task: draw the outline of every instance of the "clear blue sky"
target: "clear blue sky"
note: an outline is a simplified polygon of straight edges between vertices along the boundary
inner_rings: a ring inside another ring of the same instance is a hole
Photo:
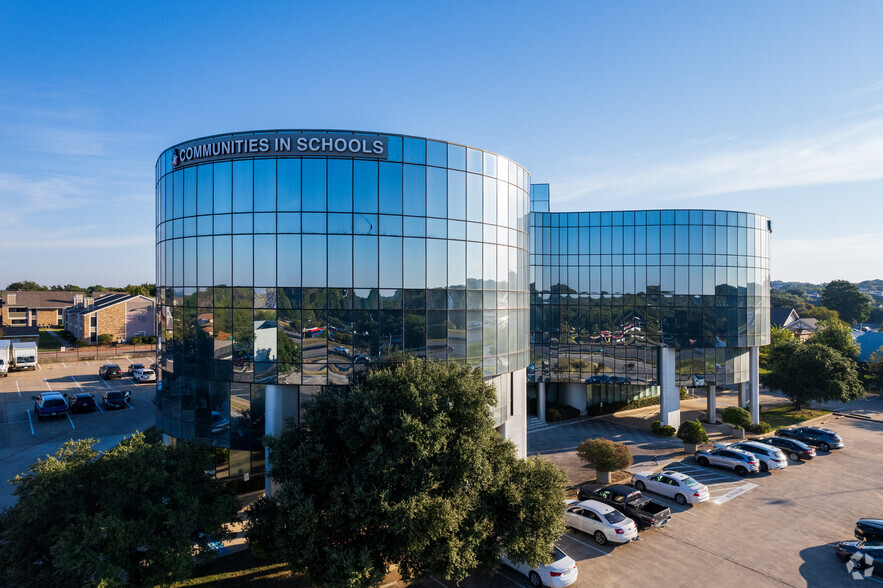
[[[154,280],[154,164],[160,150],[179,141],[219,132],[271,128],[336,128],[407,133],[469,144],[508,155],[530,170],[533,181],[551,183],[553,211],[683,207],[739,209],[766,214],[773,219],[773,279],[810,281],[883,279],[883,245],[879,236],[883,205],[883,2],[410,2],[7,2],[0,9],[0,288],[12,281],[117,285]]]

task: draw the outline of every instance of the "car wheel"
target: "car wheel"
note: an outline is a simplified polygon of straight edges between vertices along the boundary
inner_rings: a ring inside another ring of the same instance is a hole
[[[763,472],[767,472],[769,469],[769,467],[767,463],[762,461],[760,463],[760,471]]]
[[[642,492],[644,492],[646,488],[645,484],[641,481],[637,481],[635,484],[636,489]]]
[[[830,447],[827,443],[821,442],[818,447],[821,451],[828,452],[830,451]]]
[[[701,466],[706,467],[709,465],[709,461],[706,457],[702,456],[701,455],[698,459],[697,457],[697,463]]]
[[[599,530],[594,533],[594,538],[596,542],[600,545],[605,545],[608,541],[605,535],[602,531]]]
[[[747,475],[748,471],[745,467],[741,466],[737,466],[735,469],[735,473],[740,476],[744,476],[743,477]]]
[[[794,461],[799,461],[799,456],[796,452],[792,452],[789,454],[789,458]]]
[[[543,586],[540,576],[534,571],[530,571],[529,575],[529,579],[532,586],[538,588]]]
[[[676,502],[681,505],[683,505],[687,503],[687,499],[684,495],[679,493],[675,497]]]

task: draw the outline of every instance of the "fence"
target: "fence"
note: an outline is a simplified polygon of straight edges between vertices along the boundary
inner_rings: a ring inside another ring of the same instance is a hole
[[[119,357],[129,357],[135,355],[156,355],[156,345],[138,345],[118,344],[110,346],[95,346],[76,348],[68,348],[63,351],[39,351],[38,358],[39,363],[54,363],[58,362],[95,360]]]

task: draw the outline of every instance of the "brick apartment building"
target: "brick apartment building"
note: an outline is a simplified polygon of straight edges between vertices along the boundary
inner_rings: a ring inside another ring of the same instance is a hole
[[[114,293],[97,299],[85,298],[80,293],[76,296],[73,305],[64,312],[65,328],[78,339],[94,343],[100,335],[110,333],[116,342],[126,342],[134,336],[156,336],[155,301],[149,297],[124,293]]]
[[[70,291],[8,291],[2,291],[2,301],[0,301],[0,324],[9,327],[64,327],[64,310],[73,305],[75,297],[82,293]]]

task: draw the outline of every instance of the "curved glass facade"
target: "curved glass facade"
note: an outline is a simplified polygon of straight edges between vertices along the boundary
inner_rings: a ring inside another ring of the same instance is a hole
[[[565,213],[531,212],[531,364],[528,370],[529,381],[589,383],[589,404],[627,401],[639,396],[657,393],[657,357],[660,346],[676,349],[675,373],[678,386],[731,385],[749,380],[748,348],[769,344],[769,221],[766,217],[742,212],[704,210],[637,211]]]
[[[159,425],[171,438],[199,439],[218,448],[218,475],[263,472],[266,397],[282,394],[297,415],[323,385],[347,385],[352,375],[380,357],[403,353],[478,366],[489,379],[524,369],[528,363],[528,255],[529,175],[521,166],[499,155],[466,146],[405,136],[331,131],[270,131],[213,136],[177,145],[163,152],[156,165],[157,286],[161,333],[159,351],[161,374]],[[501,425],[512,412],[509,394],[501,394],[496,420]]]

